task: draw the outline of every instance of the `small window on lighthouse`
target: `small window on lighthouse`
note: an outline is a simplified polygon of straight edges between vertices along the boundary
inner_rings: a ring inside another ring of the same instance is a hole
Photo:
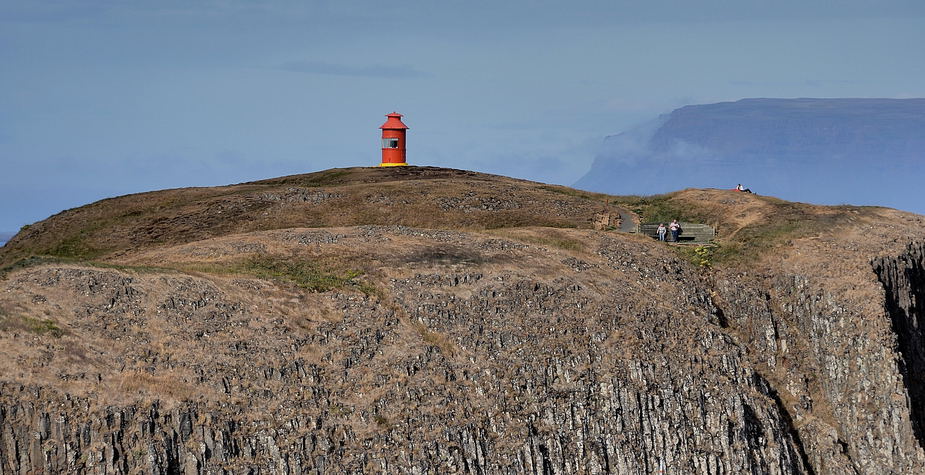
[[[399,139],[395,138],[383,138],[382,141],[382,147],[385,148],[398,148]]]

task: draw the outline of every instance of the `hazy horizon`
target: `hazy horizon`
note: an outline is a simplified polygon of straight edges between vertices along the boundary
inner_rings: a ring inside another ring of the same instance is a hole
[[[379,160],[379,126],[393,109],[406,115],[409,163],[467,169],[569,186],[587,172],[603,140],[682,106],[757,97],[864,97],[907,98],[924,96],[925,3],[911,1],[811,3],[788,0],[770,3],[757,0],[685,2],[584,1],[565,4],[546,0],[502,2],[402,2],[382,15],[380,1],[327,2],[216,0],[208,2],[163,1],[148,6],[112,1],[0,2],[0,87],[0,201],[11,204],[0,215],[0,230],[12,231],[58,212],[107,197],[166,188],[221,185],[340,167],[375,165]]]

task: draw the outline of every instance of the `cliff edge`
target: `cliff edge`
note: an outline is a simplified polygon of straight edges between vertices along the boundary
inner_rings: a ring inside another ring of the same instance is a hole
[[[884,208],[809,205],[723,190],[693,189],[652,197],[618,197],[459,170],[411,167],[383,169],[342,169],[217,188],[170,190],[108,199],[59,214],[23,230],[0,251],[0,466],[4,473],[57,472],[100,473],[306,473],[349,472],[484,473],[910,473],[925,470],[922,337],[925,249],[919,237],[925,217]],[[621,217],[649,221],[671,216],[713,224],[719,232],[716,247],[673,246],[619,231]]]

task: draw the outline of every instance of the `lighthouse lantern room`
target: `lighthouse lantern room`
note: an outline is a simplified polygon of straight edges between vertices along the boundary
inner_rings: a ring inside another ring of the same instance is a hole
[[[387,121],[380,128],[382,131],[382,162],[379,166],[406,166],[406,131],[408,128],[401,120],[402,114],[394,112],[387,115]]]

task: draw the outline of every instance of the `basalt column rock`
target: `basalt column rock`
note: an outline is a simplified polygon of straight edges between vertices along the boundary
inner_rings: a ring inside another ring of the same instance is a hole
[[[894,258],[878,258],[873,264],[877,274],[884,287],[886,295],[886,309],[889,313],[901,358],[897,361],[908,394],[914,433],[920,445],[925,449],[925,243],[914,243],[909,245],[905,253]]]
[[[912,244],[899,256],[879,258],[871,262],[869,281],[838,288],[810,268],[788,267],[773,273],[717,272],[713,282],[715,297],[729,332],[737,337],[738,342],[749,349],[749,359],[778,391],[782,406],[793,419],[812,466],[820,473],[890,473],[917,473],[924,465],[922,444],[925,422],[925,316],[922,304],[925,293],[925,266],[923,244]]]

